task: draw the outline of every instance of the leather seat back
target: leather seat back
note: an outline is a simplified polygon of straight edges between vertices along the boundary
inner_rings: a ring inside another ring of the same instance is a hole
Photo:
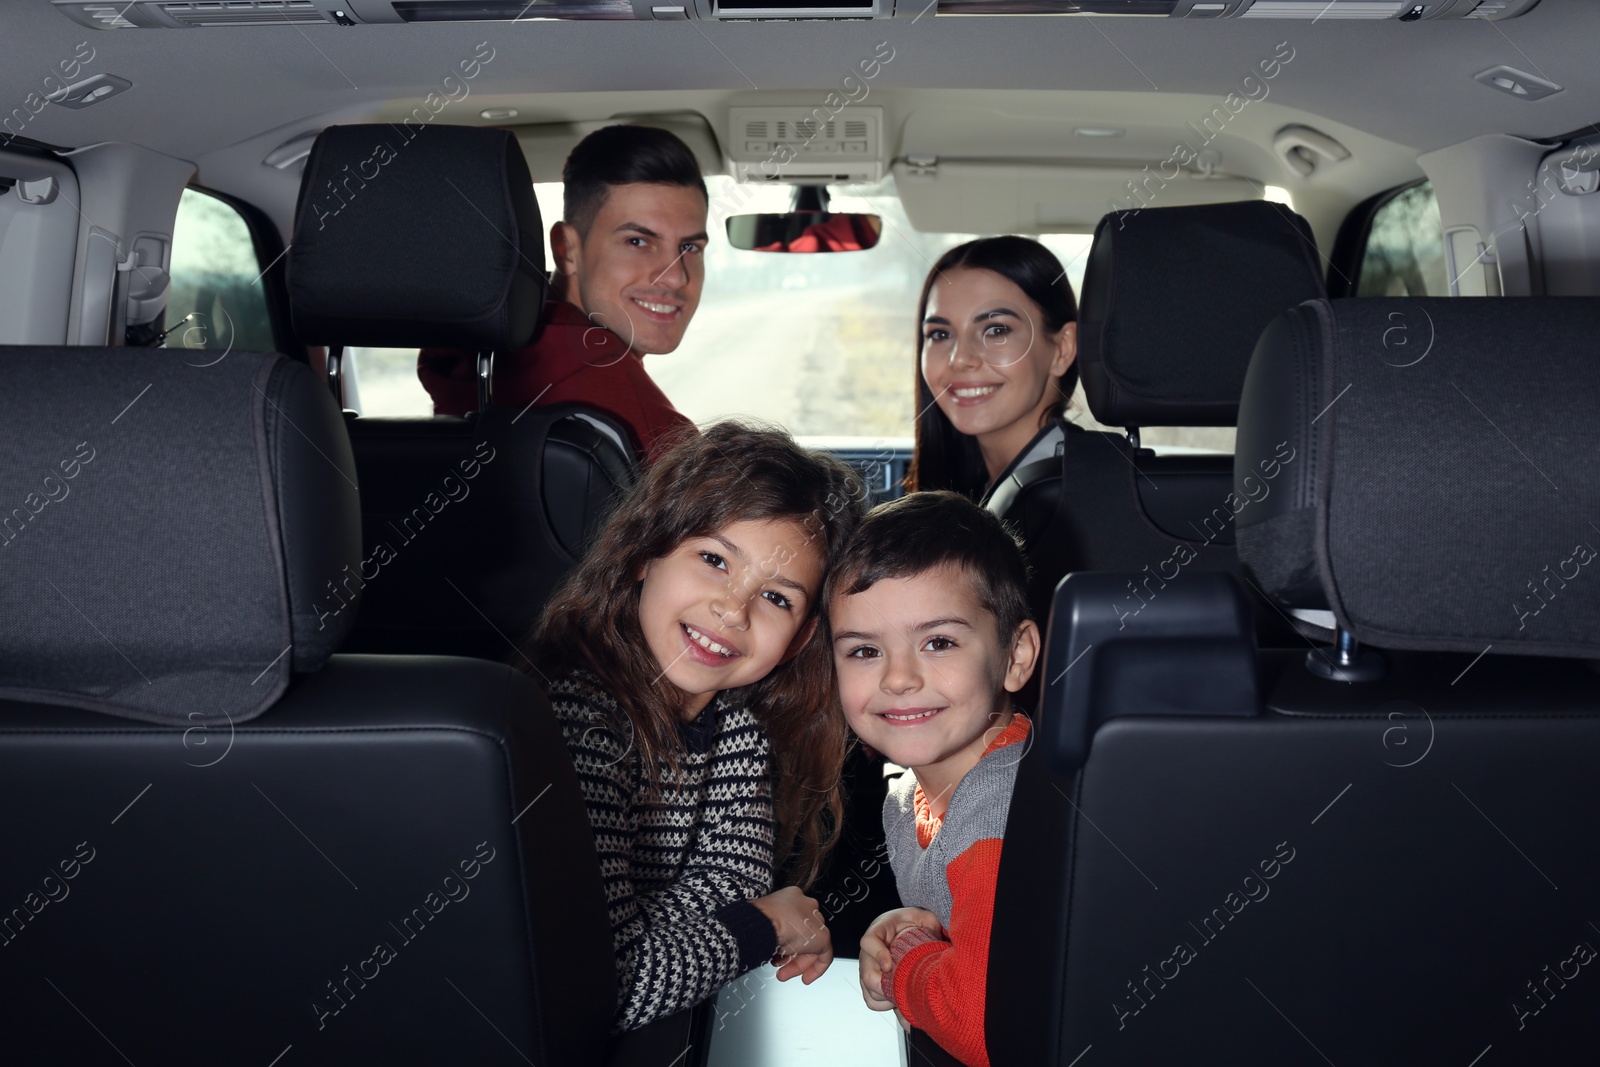
[[[1048,634],[1038,738],[1020,766],[999,876],[988,988],[987,1037],[995,1066],[1085,1061],[1414,1063],[1441,1056],[1467,1063],[1488,1054],[1521,1063],[1560,1062],[1589,1043],[1596,992],[1582,984],[1600,941],[1579,903],[1600,893],[1600,856],[1577,847],[1600,803],[1600,593],[1583,584],[1600,535],[1586,525],[1600,499],[1600,475],[1578,447],[1600,409],[1600,372],[1586,353],[1600,322],[1600,299],[1312,301],[1280,315],[1262,335],[1242,394],[1236,486],[1289,443],[1271,495],[1239,517],[1239,550],[1252,579],[1282,610],[1324,609],[1354,641],[1346,678],[1310,668],[1334,649],[1253,652],[1242,589],[1224,575],[1192,575],[1147,606],[1137,625],[1121,628],[1107,602],[1122,574],[1073,574],[1061,585]],[[1414,332],[1404,360],[1384,340],[1398,321]]]
[[[29,518],[10,515],[0,596],[0,801],[10,812],[0,888],[0,987],[12,1012],[0,1040],[4,1062],[450,1062],[590,1065],[601,1060],[615,1000],[611,937],[588,820],[559,729],[537,685],[507,666],[465,659],[334,655],[355,614],[323,611],[319,591],[361,559],[355,468],[341,418],[326,389],[305,366],[276,355],[239,352],[206,369],[184,363],[181,350],[39,348],[6,350],[0,418],[18,428],[0,488]]]
[[[1247,202],[1112,213],[1098,224],[1085,273],[1080,313],[1078,362],[1090,410],[1102,424],[1127,427],[1234,425],[1243,378],[1257,336],[1276,313],[1324,293],[1314,241],[1306,221],[1276,203]],[[1232,492],[1232,458],[1220,455],[1157,455],[1118,433],[1068,433],[1061,458],[1028,464],[992,490],[986,506],[1018,527],[1035,573],[1032,604],[1043,620],[1060,578],[1075,570],[1137,571],[1140,575],[1120,594],[1125,612],[1134,613],[1182,572],[1212,570],[1239,573],[1233,533],[1234,517],[1252,502]],[[1264,634],[1280,634],[1287,628],[1275,612],[1265,611],[1259,621]]]
[[[453,653],[505,660],[530,629],[555,585],[582,553],[587,535],[635,472],[626,431],[602,412],[571,404],[505,410],[490,408],[470,417],[368,418],[346,414],[364,501],[362,556],[352,574],[324,592],[325,606],[334,611],[359,587],[364,602],[348,648],[360,651]],[[513,135],[504,131],[443,125],[419,128],[372,124],[329,127],[316,139],[303,176],[288,274],[296,328],[303,342],[332,346],[445,346],[507,357],[527,344],[537,326],[547,288],[540,215],[524,157]]]

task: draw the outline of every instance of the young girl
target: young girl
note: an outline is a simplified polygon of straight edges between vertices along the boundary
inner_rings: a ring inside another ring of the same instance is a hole
[[[1062,434],[1078,430],[1063,414],[1076,385],[1076,297],[1055,255],[1038,242],[1017,235],[974,240],[949,250],[935,264],[924,283],[917,313],[918,351],[916,439],[907,490],[954,490],[976,501],[1006,475],[1032,461],[1059,455]]]
[[[862,490],[851,470],[829,457],[801,449],[785,434],[721,422],[663,455],[608,520],[593,547],[554,595],[533,635],[530,659],[549,680],[548,692],[575,764],[595,836],[613,929],[619,992],[615,1030],[631,1030],[700,1002],[743,972],[778,956],[780,979],[816,980],[833,959],[829,936],[813,901],[804,894],[839,832],[839,780],[848,732],[834,700],[831,654],[823,641],[814,641],[827,562],[840,550],[860,518]],[[787,858],[793,884],[774,893],[774,856]]]

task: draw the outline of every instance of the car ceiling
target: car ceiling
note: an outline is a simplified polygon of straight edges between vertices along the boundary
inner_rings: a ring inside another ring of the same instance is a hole
[[[0,76],[0,100],[17,107],[85,39],[97,50],[85,73],[111,73],[134,82],[132,89],[81,111],[48,106],[27,125],[26,136],[64,148],[127,140],[184,160],[234,164],[307,128],[407,112],[487,40],[496,52],[473,85],[472,104],[446,121],[478,122],[483,107],[515,106],[521,122],[601,119],[622,111],[699,108],[720,130],[719,105],[766,101],[820,103],[881,40],[896,50],[873,83],[874,103],[892,102],[890,151],[897,151],[899,121],[925,98],[947,105],[959,96],[1004,110],[1119,118],[1147,113],[1181,123],[1189,96],[1219,101],[1285,40],[1296,56],[1272,84],[1271,103],[1292,112],[1407,149],[1411,156],[1492,132],[1544,139],[1588,127],[1600,98],[1600,67],[1593,62],[1592,42],[1600,38],[1600,5],[1574,0],[1544,0],[1527,15],[1502,23],[1473,20],[1410,23],[1273,20],[1213,22],[1126,17],[934,17],[863,22],[539,22],[340,27],[328,26],[95,31],[76,25],[44,3],[5,6],[0,22],[9,60]],[[1474,74],[1501,63],[1560,83],[1566,91],[1531,103],[1473,82]],[[1392,178],[1392,158],[1373,177]]]

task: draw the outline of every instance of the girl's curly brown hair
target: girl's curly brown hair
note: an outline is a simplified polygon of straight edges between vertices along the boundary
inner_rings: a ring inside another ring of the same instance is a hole
[[[684,693],[665,678],[643,635],[639,618],[641,572],[647,563],[666,557],[688,538],[709,535],[737,522],[789,519],[798,523],[819,550],[825,569],[843,548],[863,515],[864,486],[851,469],[828,454],[802,449],[786,432],[724,421],[682,441],[661,457],[609,516],[592,547],[555,592],[528,641],[525,661],[548,673],[580,665],[604,680],[626,715],[633,740],[653,788],[659,788],[662,767],[674,767],[680,746],[677,732]],[[778,866],[792,884],[810,887],[842,827],[841,775],[849,733],[838,704],[831,652],[825,641],[813,637],[796,656],[747,689],[748,705],[771,737]],[[820,615],[821,588],[810,599],[806,624]]]

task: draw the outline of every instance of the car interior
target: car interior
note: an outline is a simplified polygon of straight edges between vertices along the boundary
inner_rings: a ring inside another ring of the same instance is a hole
[[[1035,725],[1018,761],[989,947],[984,1034],[994,1067],[1175,1063],[1500,1065],[1592,1062],[1600,1048],[1600,853],[1592,846],[1600,803],[1600,286],[1600,7],[1563,0],[21,0],[0,10],[0,408],[0,795],[9,814],[0,855],[0,1061],[7,1063],[486,1063],[631,1067],[946,1067],[952,1054],[862,1002],[854,956],[871,919],[899,905],[879,817],[893,764],[854,747],[842,839],[814,887],[839,957],[810,987],[756,969],[700,1006],[617,1040],[611,924],[579,780],[525,641],[549,597],[648,463],[616,416],[589,404],[496,402],[493,373],[546,319],[565,157],[589,133],[621,122],[669,130],[690,148],[708,187],[705,292],[679,349],[646,357],[647,372],[690,420],[759,419],[855,467],[871,505],[902,495],[915,446],[922,281],[941,254],[977,236],[1024,234],[1052,251],[1077,296],[1077,386],[1061,453],[1012,469],[982,501],[1018,535],[1045,650],[1020,703]],[[437,415],[416,369],[427,347],[471,353],[477,410]]]

